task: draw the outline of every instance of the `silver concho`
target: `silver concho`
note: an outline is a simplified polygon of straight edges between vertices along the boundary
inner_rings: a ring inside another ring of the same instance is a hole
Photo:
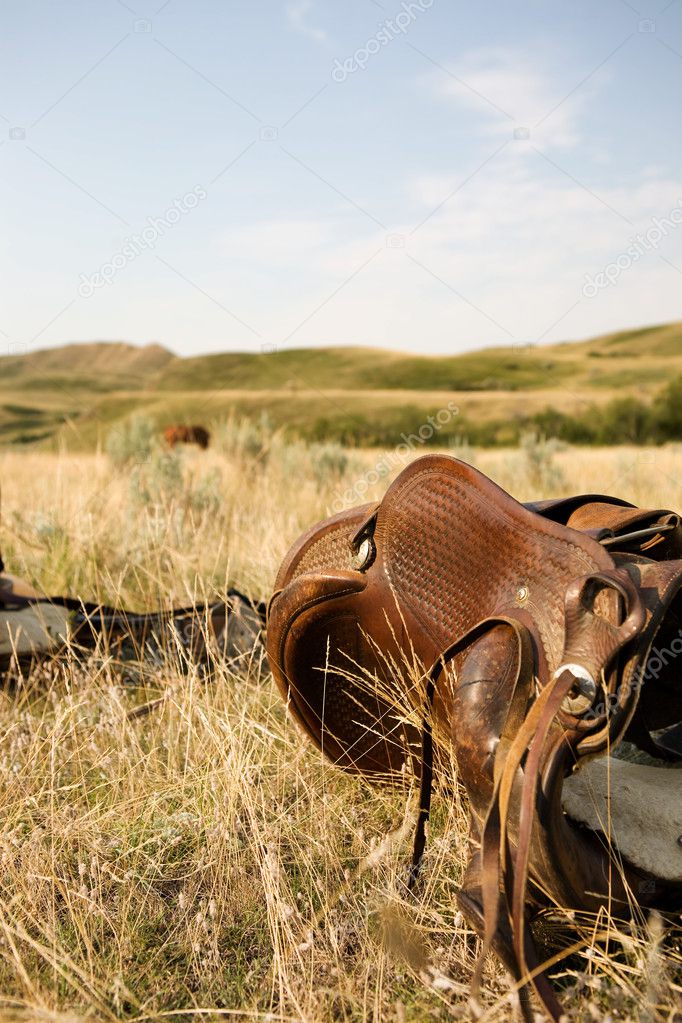
[[[576,663],[566,663],[559,666],[555,672],[553,678],[557,678],[566,671],[570,672],[575,680],[573,689],[563,701],[562,708],[565,712],[575,716],[580,716],[592,706],[597,694],[597,684],[593,677],[584,666]]]
[[[374,558],[375,552],[374,544],[370,538],[366,537],[360,544],[355,554],[353,561],[353,568],[360,571],[369,566]]]

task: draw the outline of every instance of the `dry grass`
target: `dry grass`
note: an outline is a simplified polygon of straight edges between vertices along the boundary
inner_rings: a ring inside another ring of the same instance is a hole
[[[418,899],[409,899],[403,886],[414,793],[374,789],[337,771],[308,747],[287,717],[268,677],[237,678],[223,668],[209,686],[197,676],[181,679],[171,653],[152,684],[172,693],[159,713],[131,722],[125,713],[141,694],[122,685],[106,662],[39,673],[0,695],[0,1014],[7,1020],[182,1019],[377,1021],[472,1018],[466,997],[477,944],[454,906],[454,892],[466,855],[466,809],[458,797],[438,798]],[[115,469],[105,456],[56,456],[8,451],[0,454],[3,507],[2,552],[10,568],[51,590],[145,607],[213,596],[229,583],[265,597],[279,560],[293,538],[384,456],[274,445],[251,459],[234,439],[221,451],[187,452],[172,467],[159,457],[144,465]],[[680,1002],[680,950],[645,921],[630,929],[612,927],[608,944],[590,945],[590,921],[583,926],[584,946],[559,967],[568,1002],[580,1020],[671,1020]],[[682,507],[682,452],[629,450],[551,453],[530,451],[481,455],[477,464],[522,499],[581,490],[611,491],[641,503]],[[486,971],[483,1010],[491,1023],[511,1018],[513,997],[505,974],[491,960]],[[369,487],[369,499],[386,485]]]

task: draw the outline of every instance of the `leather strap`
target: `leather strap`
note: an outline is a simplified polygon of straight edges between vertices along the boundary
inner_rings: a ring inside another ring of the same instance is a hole
[[[433,778],[433,749],[432,716],[436,687],[447,664],[470,644],[496,625],[507,625],[512,627],[518,639],[521,656],[519,676],[532,669],[533,658],[531,642],[527,630],[515,619],[504,616],[486,619],[479,623],[448,647],[433,665],[428,673],[422,721],[421,778],[419,806],[408,885],[411,890],[418,875],[426,842],[426,828],[429,820]],[[508,727],[516,729],[523,719],[523,710],[516,700],[517,687],[515,683],[507,719]]]
[[[577,657],[580,650],[585,661],[588,650],[582,643],[587,615],[597,620],[601,627],[601,643],[588,659],[592,670],[606,670],[620,649],[641,629],[644,618],[639,594],[619,574],[603,572],[578,580],[569,588],[566,598],[566,634],[564,648],[565,665],[542,690],[519,728],[511,721],[515,734],[505,726],[505,735],[514,737],[508,750],[501,741],[497,752],[495,770],[496,784],[483,831],[481,853],[483,902],[485,927],[483,948],[475,978],[479,984],[483,959],[491,948],[498,924],[501,878],[503,883],[503,894],[509,916],[516,959],[522,977],[530,977],[537,994],[549,1015],[556,1020],[561,1019],[562,1009],[543,973],[536,974],[536,955],[524,913],[537,788],[541,772],[565,737],[561,734],[547,747],[550,731],[576,681],[576,676],[566,662]],[[626,614],[623,623],[615,625],[593,615],[594,597],[601,588],[612,588],[624,598]],[[523,772],[516,854],[512,858],[508,836],[511,797],[514,783],[523,764]],[[588,591],[592,598],[587,606],[583,602]],[[520,672],[516,689],[524,679]]]
[[[524,915],[538,778],[555,748],[565,740],[563,734],[548,746],[549,733],[578,678],[567,662],[570,658],[588,660],[591,671],[605,670],[618,652],[641,628],[644,616],[640,600],[629,579],[605,571],[576,580],[566,594],[565,666],[545,685],[528,711],[533,692],[536,666],[529,631],[516,619],[504,616],[486,619],[463,635],[444,651],[428,673],[422,729],[421,778],[419,808],[408,887],[413,888],[423,856],[433,788],[433,748],[432,713],[437,684],[449,662],[493,627],[504,624],[512,628],[517,639],[519,657],[505,722],[495,758],[493,795],[482,831],[481,851],[484,924],[483,945],[472,986],[475,993],[480,984],[484,959],[492,947],[499,926],[500,893],[509,919],[520,978],[531,982],[547,1013],[557,1022],[564,1014],[547,978],[539,967],[531,932]],[[603,589],[614,589],[626,604],[625,621],[615,625],[593,614],[595,597]],[[512,855],[508,831],[513,788],[523,765],[523,772],[516,854]],[[582,644],[588,618],[591,631],[598,622],[600,641],[592,651]]]

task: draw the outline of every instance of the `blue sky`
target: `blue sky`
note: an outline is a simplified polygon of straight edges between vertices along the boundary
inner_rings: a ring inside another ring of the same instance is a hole
[[[0,349],[15,351],[92,338],[162,342],[181,354],[353,343],[444,354],[497,343],[543,343],[682,317],[682,226],[674,222],[682,203],[680,88],[682,84],[682,4],[680,0],[461,4],[444,0],[308,0],[235,2],[212,0],[67,0],[0,2]]]

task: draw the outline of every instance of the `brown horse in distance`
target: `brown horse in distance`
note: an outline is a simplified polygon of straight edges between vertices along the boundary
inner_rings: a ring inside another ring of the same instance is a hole
[[[170,425],[164,431],[164,439],[170,448],[175,448],[178,443],[194,443],[204,450],[208,449],[210,438],[210,434],[204,427],[197,425]]]

